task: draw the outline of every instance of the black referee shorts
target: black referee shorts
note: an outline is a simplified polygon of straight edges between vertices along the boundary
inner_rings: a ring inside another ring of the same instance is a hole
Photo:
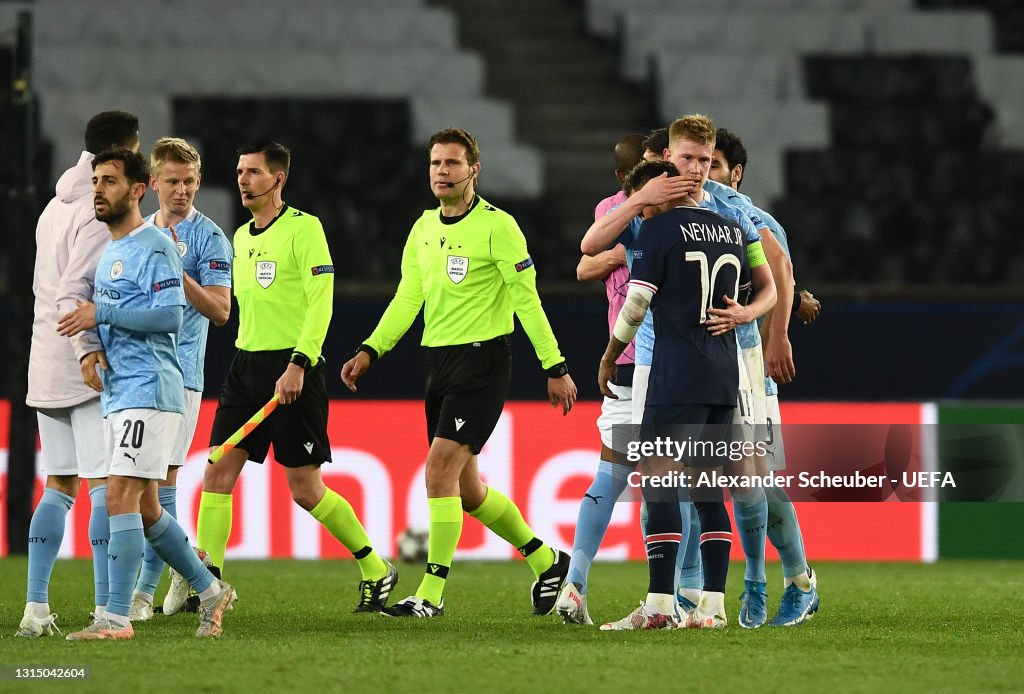
[[[236,446],[246,451],[248,459],[260,463],[266,458],[269,448],[273,443],[275,460],[286,467],[299,467],[312,464],[317,465],[331,461],[331,448],[327,433],[328,408],[323,359],[305,373],[302,391],[296,401],[288,405],[279,405],[268,418]],[[287,368],[293,349],[257,352],[236,351],[222,389],[211,433],[210,447],[221,444],[273,397],[276,383]]]
[[[467,444],[474,454],[478,454],[493,431],[501,414],[507,394],[511,373],[511,348],[507,334],[487,341],[451,346],[428,348],[426,356],[427,372],[425,403],[428,439],[431,443],[436,436]]]

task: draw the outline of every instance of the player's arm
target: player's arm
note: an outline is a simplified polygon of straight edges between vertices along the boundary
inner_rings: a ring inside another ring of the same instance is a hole
[[[781,383],[790,383],[795,376],[795,367],[791,345],[788,336],[790,311],[781,310],[772,312],[765,322],[769,324],[769,337],[764,346],[766,371],[772,378]],[[792,305],[794,289],[792,264],[772,232],[766,226],[758,229],[761,237],[764,254],[773,276],[780,306],[788,307]]]
[[[568,368],[559,350],[557,342],[542,306],[536,287],[536,270],[527,248],[525,237],[514,221],[509,218],[508,223],[496,225],[492,232],[492,256],[511,297],[513,308],[532,344],[543,369],[548,377],[548,396],[553,408],[561,405],[564,415],[570,411],[576,399],[577,389],[568,372]]]
[[[648,311],[657,287],[649,283],[638,280],[631,280],[628,287],[626,299],[618,316],[606,349],[600,361],[598,382],[602,395],[617,400],[617,396],[608,384],[615,380],[617,368],[615,362],[634,338]]]
[[[617,268],[626,265],[625,247],[620,242],[611,249],[594,256],[582,256],[576,271],[578,281],[583,282],[594,280],[603,280]]]
[[[390,351],[407,331],[419,313],[424,301],[422,273],[418,263],[418,222],[410,233],[403,250],[401,265],[401,278],[395,294],[370,337],[360,345],[355,356],[348,360],[342,367],[341,378],[345,385],[353,392],[357,391],[356,383],[365,373],[373,361]]]
[[[233,252],[221,230],[218,228],[209,230],[199,251],[198,271],[199,275],[198,280],[183,272],[183,289],[189,304],[218,327],[224,326],[230,317],[231,301],[230,291],[231,283],[231,260]],[[177,242],[177,234],[173,225],[169,228],[173,240]]]
[[[68,239],[68,262],[58,281],[56,296],[57,312],[58,316],[66,316],[77,309],[80,302],[91,302],[93,295],[96,270],[101,256],[110,239],[110,232],[106,225],[93,218]],[[88,354],[103,350],[98,335],[94,329],[84,329],[73,336],[71,340],[72,349],[80,362]]]
[[[773,276],[765,258],[761,242],[754,242],[746,245],[746,255],[753,292],[752,299],[744,306],[727,296],[722,296],[726,306],[722,309],[711,308],[707,311],[708,317],[705,323],[707,330],[713,335],[720,335],[734,329],[739,325],[751,322],[763,315],[775,305],[777,300],[777,292]]]
[[[581,252],[585,255],[594,256],[606,250],[622,232],[633,218],[640,214],[645,206],[660,205],[671,200],[681,198],[694,192],[699,184],[684,176],[669,177],[665,173],[646,183],[640,190],[633,193],[624,203],[593,223],[585,234],[581,242]]]
[[[226,324],[230,316],[231,301],[230,296],[230,287],[214,285],[203,286],[186,273],[182,276],[184,280],[184,292],[189,304],[201,314],[209,319],[215,326],[220,327]]]

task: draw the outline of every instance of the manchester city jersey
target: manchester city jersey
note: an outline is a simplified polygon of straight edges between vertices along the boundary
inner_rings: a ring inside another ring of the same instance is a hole
[[[715,193],[721,192],[727,202],[741,209],[750,211],[759,217],[776,238],[787,257],[791,260],[791,255],[788,243],[788,237],[782,225],[770,214],[753,205],[752,200],[744,194],[728,187],[709,180],[709,184],[713,184]],[[747,348],[760,345],[761,341],[759,329],[765,317],[760,315],[754,324],[739,326],[736,331],[741,348]],[[777,395],[778,387],[775,381],[766,374],[765,379],[766,395]]]
[[[732,334],[713,335],[706,329],[707,311],[712,308],[724,308],[723,295],[737,299],[741,287],[750,281],[745,234],[735,222],[708,210],[697,207],[679,207],[643,221],[636,243],[630,284],[643,286],[655,292],[651,305],[656,341],[654,347],[646,405],[693,404],[735,406],[738,385],[737,344]]]
[[[706,190],[699,207],[712,211],[731,221],[741,229],[748,244],[760,240],[760,235],[756,228],[764,223],[759,219],[754,220],[741,210],[710,194]],[[636,356],[636,365],[652,365],[654,341],[653,315],[649,312],[639,329],[635,338]],[[625,244],[628,251],[635,242],[640,228],[640,218],[635,218],[630,223],[629,229],[633,233],[623,236],[628,242],[631,238],[630,244]],[[627,260],[630,261],[630,254],[627,252]]]
[[[231,265],[233,253],[230,243],[219,226],[194,208],[186,218],[174,226],[177,239],[176,243],[184,271],[201,286],[231,287]],[[189,304],[184,310],[182,327],[178,335],[177,346],[178,357],[183,372],[185,388],[197,391],[203,391],[205,354],[210,320]],[[155,225],[155,214],[145,220]],[[170,230],[166,228],[165,233],[170,234]]]
[[[184,382],[176,351],[176,333],[143,333],[102,323],[98,330],[109,368],[101,371],[104,389],[100,396],[104,415],[130,408],[143,408],[180,413],[184,411]],[[182,286],[182,265],[177,249],[168,237],[150,224],[145,223],[122,238],[110,242],[98,264],[95,281],[94,304],[126,309],[144,309],[187,305]]]

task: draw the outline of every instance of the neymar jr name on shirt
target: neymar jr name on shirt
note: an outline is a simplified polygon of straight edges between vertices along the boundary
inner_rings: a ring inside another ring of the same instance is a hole
[[[742,231],[737,227],[696,222],[692,222],[679,226],[685,241],[719,243],[739,245],[742,243]]]

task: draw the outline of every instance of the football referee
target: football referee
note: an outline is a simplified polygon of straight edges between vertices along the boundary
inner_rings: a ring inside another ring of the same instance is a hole
[[[284,467],[293,500],[313,516],[356,557],[361,573],[359,612],[378,612],[397,582],[397,571],[372,549],[369,538],[349,503],[322,482],[320,466],[332,458],[327,432],[328,406],[321,349],[332,316],[334,267],[320,219],[284,204],[281,194],[289,173],[290,150],[275,142],[257,142],[238,149],[237,181],[242,205],[251,212],[253,219],[234,234],[233,285],[239,308],[238,348],[222,390],[211,434],[211,447],[221,444],[276,393],[282,405],[217,463],[206,466],[198,522],[198,540],[216,566],[221,568],[231,528],[233,487],[247,459],[262,464],[272,443],[275,460]]]
[[[413,226],[403,251],[401,280],[394,297],[374,332],[342,368],[341,378],[352,392],[373,361],[392,350],[424,306],[423,344],[427,349],[426,420],[430,447],[425,469],[430,522],[427,570],[416,593],[384,611],[391,616],[432,617],[444,614],[443,591],[462,528],[464,509],[521,552],[537,577],[530,591],[535,615],[550,614],[568,570],[569,556],[544,544],[525,522],[517,506],[509,498],[480,480],[477,457],[500,418],[509,383],[511,356],[509,336],[513,329],[513,311],[526,330],[548,379],[548,399],[566,415],[573,406],[577,392],[542,307],[536,288],[536,272],[523,235],[514,219],[476,195],[476,181],[481,167],[478,143],[469,132],[451,128],[434,134],[429,141],[430,185],[441,206],[424,212]]]

